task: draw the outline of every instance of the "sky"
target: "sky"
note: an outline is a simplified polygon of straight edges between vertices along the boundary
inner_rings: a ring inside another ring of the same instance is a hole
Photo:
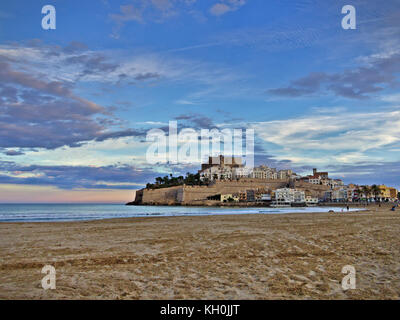
[[[400,1],[389,1],[239,0],[117,0],[54,1],[2,0],[0,4],[0,202],[126,202],[132,200],[134,192],[156,177],[171,173],[178,175],[199,170],[200,162],[169,164],[151,164],[145,159],[149,144],[145,136],[151,129],[166,128],[170,121],[178,121],[178,128],[210,129],[236,128],[255,129],[255,162],[282,169],[292,168],[297,174],[309,174],[314,167],[329,172],[331,177],[343,179],[345,183],[384,184],[400,188]],[[356,29],[342,29],[342,7],[350,3],[356,10]],[[56,10],[56,29],[44,30],[42,26],[42,8],[52,4]]]

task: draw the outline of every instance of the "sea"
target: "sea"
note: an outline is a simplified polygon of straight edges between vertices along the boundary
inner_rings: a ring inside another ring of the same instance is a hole
[[[55,222],[84,221],[121,218],[156,217],[185,216],[233,215],[240,214],[273,214],[327,212],[331,210],[338,212],[342,210],[337,207],[289,207],[283,208],[253,207],[240,208],[242,207],[196,207],[174,206],[128,206],[121,204],[0,204],[0,222]],[[350,208],[351,212],[352,211],[361,209]]]

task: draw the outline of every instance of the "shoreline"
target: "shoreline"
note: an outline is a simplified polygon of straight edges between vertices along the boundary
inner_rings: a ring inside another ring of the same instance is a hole
[[[311,212],[294,212],[272,213],[251,213],[229,214],[202,214],[180,215],[168,215],[164,216],[160,215],[154,215],[135,217],[126,217],[110,218],[87,220],[81,220],[59,221],[10,221],[0,222],[0,226],[6,224],[48,224],[59,223],[57,224],[66,223],[79,223],[102,222],[118,221],[125,222],[132,222],[132,220],[141,220],[158,219],[162,218],[166,219],[171,218],[185,218],[196,217],[200,218],[205,217],[225,217],[248,216],[253,216],[268,215],[273,216],[294,215],[329,214],[346,214],[357,213],[369,210],[365,209],[359,209],[361,210],[346,211],[342,212],[336,211],[334,213],[330,212],[319,211]]]
[[[186,203],[175,203],[171,204],[165,203],[141,203],[129,202],[125,204],[126,206],[149,207],[159,206],[162,207],[199,207],[210,208],[208,207],[214,208],[227,207],[250,208],[271,208],[271,206],[263,203],[252,202],[232,203],[226,202],[228,203],[212,204],[206,205]],[[378,205],[375,203],[368,203],[370,204],[362,203],[357,203],[351,202],[347,203],[329,202],[322,202],[317,205],[309,206],[306,205],[302,206],[292,206],[287,208],[315,207],[325,206],[334,207],[346,207],[347,205],[350,207],[369,206]],[[385,202],[381,205],[392,204],[392,202]]]
[[[189,206],[190,208],[194,208],[205,209],[203,208],[222,210],[217,212],[171,213],[166,212],[157,214],[158,213],[144,213],[135,216],[94,218],[72,219],[58,217],[46,220],[36,220],[33,216],[30,221],[28,216],[25,221],[12,221],[11,215],[9,221],[0,221],[0,224],[16,224],[33,223],[37,224],[42,223],[77,223],[81,222],[102,221],[128,219],[137,220],[135,219],[164,218],[172,217],[176,218],[181,217],[197,217],[220,216],[261,215],[268,215],[309,214],[327,213],[334,214],[340,213],[341,214],[369,210],[364,207],[349,207],[350,211],[345,210],[346,206],[322,206],[288,207],[255,207],[225,206]],[[182,208],[182,206],[177,206],[165,205],[159,207]],[[241,212],[240,210],[254,209],[259,211],[250,212],[246,211]],[[345,209],[342,211],[336,211],[330,212],[331,210],[336,208]],[[227,213],[223,212],[230,209],[234,211],[238,211],[237,213],[231,212]],[[325,209],[325,211],[318,211],[318,209]],[[147,207],[150,205],[143,205],[143,207]],[[142,205],[137,206],[142,208]],[[150,207],[157,207],[153,205]]]

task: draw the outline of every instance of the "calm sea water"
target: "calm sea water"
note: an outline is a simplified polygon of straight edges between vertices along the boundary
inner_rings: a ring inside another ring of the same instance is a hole
[[[339,211],[339,208],[321,207],[293,208],[223,208],[167,206],[130,206],[111,204],[0,204],[0,222],[51,222],[95,220],[117,218],[140,217],[188,216],[210,215],[247,214],[281,214],[291,212],[296,212],[300,213],[309,212],[327,212],[331,210]]]

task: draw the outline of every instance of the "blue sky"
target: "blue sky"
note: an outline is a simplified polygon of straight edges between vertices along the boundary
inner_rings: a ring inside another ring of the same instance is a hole
[[[154,167],[145,161],[145,153],[148,145],[145,141],[146,130],[166,126],[169,121],[177,119],[180,127],[209,128],[217,127],[254,128],[256,135],[256,161],[280,168],[292,168],[299,173],[308,173],[312,167],[328,170],[332,176],[356,183],[383,183],[400,188],[400,95],[399,84],[400,62],[400,5],[398,1],[373,2],[369,1],[312,1],[211,0],[39,1],[5,0],[0,3],[0,176],[0,202],[76,200],[76,194],[80,194],[79,201],[120,201],[155,176],[172,172],[177,174],[196,170],[199,164]],[[342,6],[350,4],[356,8],[357,30],[345,30],[341,28]],[[48,3],[56,8],[57,30],[41,29],[42,7]]]

